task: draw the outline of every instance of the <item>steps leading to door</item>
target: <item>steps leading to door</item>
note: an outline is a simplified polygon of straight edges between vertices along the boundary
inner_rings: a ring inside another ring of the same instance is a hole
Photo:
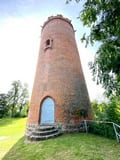
[[[45,140],[50,138],[54,138],[61,135],[63,133],[55,126],[49,125],[51,126],[47,125],[49,126],[45,125],[41,125],[39,126],[38,126],[33,129],[29,128],[28,130],[27,128],[27,132],[26,135],[28,140],[32,141],[36,141]]]

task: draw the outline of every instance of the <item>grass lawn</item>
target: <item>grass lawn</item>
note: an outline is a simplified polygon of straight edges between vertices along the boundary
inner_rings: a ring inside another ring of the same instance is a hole
[[[32,142],[33,143],[25,143],[24,131],[25,129],[26,122],[26,118],[21,118],[16,119],[6,119],[0,120],[0,159],[5,160],[120,160],[120,144],[119,144],[114,140],[107,139],[99,136],[88,134],[79,133],[77,134],[65,134],[59,137],[54,139],[50,139],[45,141],[41,141],[36,143]]]

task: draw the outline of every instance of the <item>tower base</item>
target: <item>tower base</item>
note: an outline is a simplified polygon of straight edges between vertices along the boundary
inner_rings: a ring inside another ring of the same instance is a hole
[[[36,141],[45,140],[51,138],[55,138],[63,134],[64,133],[72,133],[85,132],[85,128],[83,122],[80,122],[82,123],[76,125],[74,124],[75,125],[71,124],[63,125],[55,124],[47,125],[43,125],[31,124],[27,125],[26,129],[26,133],[25,134],[27,138],[27,140],[32,141]]]

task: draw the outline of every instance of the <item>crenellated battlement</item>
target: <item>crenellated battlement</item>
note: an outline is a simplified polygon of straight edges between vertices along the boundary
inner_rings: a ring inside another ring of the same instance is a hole
[[[42,27],[42,31],[43,30],[47,23],[48,23],[53,20],[58,19],[60,19],[67,22],[69,24],[71,24],[69,25],[73,28],[73,26],[71,22],[71,20],[69,20],[69,19],[64,17],[60,14],[59,14],[55,16],[52,16],[48,17],[47,21],[45,21]],[[73,30],[74,30],[75,29],[73,29]]]

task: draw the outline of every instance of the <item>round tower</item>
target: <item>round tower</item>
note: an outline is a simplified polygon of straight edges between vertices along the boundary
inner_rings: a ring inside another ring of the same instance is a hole
[[[63,127],[67,130],[66,126],[71,125],[75,126],[80,123],[83,119],[91,119],[92,117],[90,103],[85,81],[83,73],[79,55],[75,39],[75,32],[70,20],[60,15],[49,17],[47,21],[43,24],[41,36],[41,41],[40,46],[37,66],[32,93],[29,111],[28,116],[27,126],[50,125],[58,125]]]

